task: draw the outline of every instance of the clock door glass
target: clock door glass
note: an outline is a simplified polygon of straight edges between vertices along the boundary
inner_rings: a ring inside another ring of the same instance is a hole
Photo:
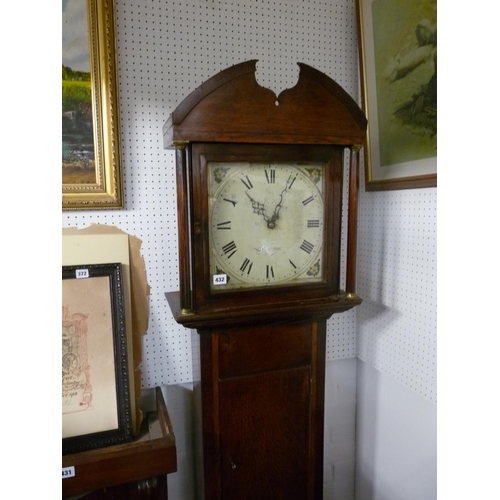
[[[211,287],[213,291],[255,287],[315,283],[323,280],[324,186],[324,165],[319,163],[298,164],[290,163],[250,163],[208,162],[210,258]]]

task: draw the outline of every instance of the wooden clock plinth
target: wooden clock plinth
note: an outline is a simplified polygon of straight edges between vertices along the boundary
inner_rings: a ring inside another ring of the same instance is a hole
[[[300,75],[297,85],[276,97],[273,92],[258,85],[255,77],[256,60],[229,67],[200,86],[179,105],[163,127],[165,148],[175,148],[179,239],[179,291],[165,294],[176,322],[199,333],[199,349],[193,356],[201,371],[201,432],[203,439],[203,486],[205,500],[310,500],[322,498],[326,321],[332,314],[342,312],[362,303],[355,291],[358,170],[358,153],[366,138],[366,118],[351,97],[329,77],[300,62]],[[340,252],[344,177],[344,149],[350,149],[345,292],[340,287],[341,263]]]

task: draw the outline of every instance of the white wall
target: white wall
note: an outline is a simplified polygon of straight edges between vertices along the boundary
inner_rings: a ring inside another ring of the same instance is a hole
[[[358,370],[357,375],[356,500],[433,500],[437,496],[436,473],[436,432],[437,418],[436,369],[437,321],[436,272],[436,232],[437,188],[360,193],[359,243],[358,250],[358,291],[365,301],[356,309]]]
[[[351,358],[327,362],[325,378],[325,431],[324,454],[324,487],[323,491],[325,500],[354,500],[354,484],[356,465],[355,459],[356,443],[356,429],[354,424],[356,412],[356,370],[357,362],[356,358]]]
[[[377,370],[365,362],[358,360],[357,384],[357,414],[356,437],[357,444],[356,463],[356,500],[432,500],[437,498],[437,455],[436,450],[437,428],[437,407],[389,376]]]

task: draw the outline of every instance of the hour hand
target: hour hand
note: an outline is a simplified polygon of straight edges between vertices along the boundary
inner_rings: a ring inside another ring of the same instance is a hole
[[[262,215],[265,221],[268,222],[270,218],[266,215],[265,210],[264,204],[261,203],[253,199],[248,193],[249,192],[245,192],[245,193],[250,200],[251,202],[254,213],[259,214],[257,215]]]

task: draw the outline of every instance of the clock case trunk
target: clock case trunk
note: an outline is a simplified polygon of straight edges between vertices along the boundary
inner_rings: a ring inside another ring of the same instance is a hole
[[[324,399],[326,318],[313,321],[297,321],[215,329],[198,330],[199,342],[193,341],[193,363],[199,363],[201,375],[194,385],[197,442],[204,444],[199,452],[204,459],[198,463],[198,477],[203,479],[198,498],[211,499],[237,500],[310,500],[322,498],[323,479]]]
[[[179,291],[165,294],[177,323],[196,330],[200,342],[194,342],[193,365],[200,367],[200,380],[195,383],[195,398],[199,403],[198,422],[203,445],[202,499],[310,500],[322,498],[325,352],[327,319],[333,314],[345,311],[362,302],[355,290],[356,270],[358,163],[359,151],[366,141],[366,118],[354,100],[334,81],[322,73],[301,62],[298,84],[278,95],[258,85],[255,78],[256,61],[248,61],[226,69],[208,80],[183,100],[163,126],[164,148],[175,148],[179,242]],[[210,292],[208,265],[208,208],[206,204],[206,162],[214,159],[262,158],[267,156],[284,160],[294,158],[319,159],[328,162],[326,243],[328,259],[324,282],[314,286],[281,287],[216,294]],[[345,290],[340,289],[340,241],[343,182],[343,150],[349,150],[349,172]]]

